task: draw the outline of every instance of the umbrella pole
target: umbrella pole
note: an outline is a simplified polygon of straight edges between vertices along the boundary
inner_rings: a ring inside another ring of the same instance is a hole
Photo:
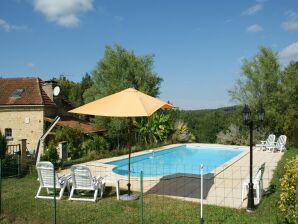
[[[128,195],[132,194],[131,193],[130,186],[131,188],[130,179],[130,170],[131,154],[131,139],[132,123],[132,119],[130,116],[129,120],[128,129],[128,147],[129,153],[128,168],[128,185],[127,183],[128,189]]]
[[[128,189],[128,194],[125,194],[120,196],[120,200],[129,201],[130,201],[138,199],[138,196],[131,193],[131,188],[130,190],[131,185],[130,180],[130,175],[131,151],[131,141],[132,123],[132,119],[133,118],[129,117],[128,130],[128,147],[129,151],[128,168],[128,185],[127,183]]]

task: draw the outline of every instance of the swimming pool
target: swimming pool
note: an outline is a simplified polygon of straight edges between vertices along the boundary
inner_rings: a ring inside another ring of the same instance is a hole
[[[172,175],[177,173],[190,174],[200,174],[199,168],[202,163],[204,166],[204,174],[210,173],[210,172],[238,155],[245,150],[243,148],[219,147],[193,146],[194,145],[184,145],[180,146],[174,147],[168,149],[152,152],[137,156],[131,157],[131,176],[139,176],[141,170],[145,177],[156,177]],[[116,166],[112,171],[120,175],[128,175],[128,158],[114,161],[107,163]]]

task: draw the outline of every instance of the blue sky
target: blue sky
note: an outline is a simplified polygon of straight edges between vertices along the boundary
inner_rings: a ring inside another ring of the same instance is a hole
[[[65,74],[68,79],[79,81],[86,72],[91,72],[95,66],[97,61],[102,58],[105,46],[117,43],[127,49],[132,50],[138,55],[151,54],[155,55],[154,71],[164,79],[161,88],[160,98],[171,101],[176,106],[185,109],[215,108],[235,104],[230,100],[227,90],[232,88],[240,74],[241,61],[245,58],[250,58],[257,53],[259,46],[271,47],[274,51],[278,53],[282,64],[286,65],[290,60],[298,60],[298,0],[240,0],[211,0],[207,1],[190,0],[186,1],[170,0],[132,0],[126,1],[102,0],[0,0],[0,77],[11,77],[38,76],[45,80]]]

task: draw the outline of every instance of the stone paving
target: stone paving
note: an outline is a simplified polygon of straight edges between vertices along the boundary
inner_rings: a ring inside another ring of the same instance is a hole
[[[204,175],[203,182],[204,189],[203,196],[203,203],[227,207],[240,208],[246,207],[247,203],[247,199],[241,200],[243,182],[249,177],[249,151],[247,147],[245,152],[228,164],[213,171],[214,173]],[[150,197],[150,194],[154,194],[177,198],[187,201],[200,202],[201,175],[196,175],[174,174],[176,175],[166,176],[159,178],[151,178],[145,177],[143,183],[143,188],[145,193],[145,197]],[[263,177],[264,195],[268,190],[269,186],[274,170],[276,167],[283,154],[279,152],[272,153],[267,151],[259,151],[254,149],[253,174],[255,174],[260,166],[265,162],[265,169]],[[122,190],[122,194],[127,188],[127,177],[115,174],[112,170],[113,167],[110,165],[102,164],[111,160],[115,160],[115,158],[101,160],[85,163],[91,170],[93,175],[98,176],[114,176],[120,180],[120,187]],[[140,182],[138,177],[131,177],[131,187],[133,191],[140,191]],[[62,170],[62,173],[68,173],[70,170]],[[137,154],[141,154],[148,153],[148,151],[136,153]],[[128,157],[126,156],[116,157],[116,159]],[[255,197],[255,204],[258,203]]]

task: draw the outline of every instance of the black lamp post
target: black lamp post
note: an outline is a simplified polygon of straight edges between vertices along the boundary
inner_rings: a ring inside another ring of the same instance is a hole
[[[253,169],[253,121],[250,117],[251,112],[249,107],[247,106],[249,105],[245,105],[242,112],[243,116],[243,119],[248,126],[249,126],[250,132],[250,173],[249,186],[248,197],[247,210],[248,212],[252,212],[254,209],[254,200],[253,187],[253,183],[252,178],[253,180],[253,173],[252,175]],[[263,108],[262,107],[257,111],[258,113],[258,119],[261,121],[265,120],[264,119],[265,112]]]

